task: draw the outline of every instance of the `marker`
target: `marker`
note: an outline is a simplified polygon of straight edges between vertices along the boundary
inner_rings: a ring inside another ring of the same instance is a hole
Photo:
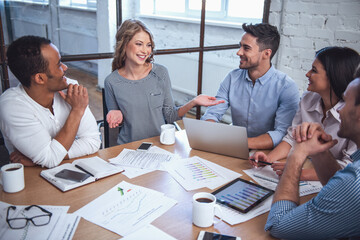
[[[272,165],[272,163],[264,161],[258,160],[258,163],[261,163],[267,165]],[[250,158],[250,160],[255,162],[256,160],[254,158]]]
[[[94,177],[94,175],[81,167],[75,164],[75,167],[79,169],[93,177]]]

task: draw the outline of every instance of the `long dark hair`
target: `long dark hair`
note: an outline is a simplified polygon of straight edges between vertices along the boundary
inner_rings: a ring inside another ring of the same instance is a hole
[[[354,50],[350,48],[346,47],[340,47],[334,46],[332,47],[326,47],[316,52],[316,58],[320,61],[323,66],[325,70],[330,83],[330,100],[331,98],[332,91],[334,92],[338,99],[343,99],[342,97],[345,90],[349,83],[354,79],[353,77],[356,69],[360,62],[360,57],[358,53]]]

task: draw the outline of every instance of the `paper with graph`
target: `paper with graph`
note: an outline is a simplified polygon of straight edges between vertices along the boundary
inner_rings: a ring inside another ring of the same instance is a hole
[[[174,179],[188,191],[189,191],[205,187],[212,189],[214,189],[235,179],[242,175],[211,162],[196,156],[193,157],[185,159],[183,159],[180,161],[173,161],[163,164],[167,171],[171,174]]]
[[[94,223],[118,234],[124,236],[137,230],[149,224],[176,204],[176,200],[166,197],[163,193],[139,186],[128,183],[123,181],[99,197],[75,212],[78,215],[89,221]]]
[[[270,189],[275,190],[277,185],[279,181],[279,177],[277,175],[270,166],[264,166],[266,167],[254,168],[248,169],[243,171],[252,178],[259,184]],[[299,192],[300,196],[303,196],[315,193],[317,193],[321,190],[322,186],[322,184],[318,181],[300,181],[299,186]]]

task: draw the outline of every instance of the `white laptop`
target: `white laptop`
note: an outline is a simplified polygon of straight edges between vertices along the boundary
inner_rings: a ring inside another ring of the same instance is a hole
[[[199,120],[188,118],[183,118],[183,120],[190,147],[194,149],[216,153],[244,159],[248,159],[249,155],[247,132],[245,127],[236,126]]]

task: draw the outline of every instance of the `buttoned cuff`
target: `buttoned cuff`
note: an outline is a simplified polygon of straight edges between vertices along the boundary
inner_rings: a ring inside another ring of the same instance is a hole
[[[271,209],[269,214],[265,227],[265,231],[267,231],[271,229],[274,224],[278,224],[279,221],[282,216],[284,215],[289,211],[297,207],[298,205],[295,203],[291,201],[287,200],[281,200],[276,202],[271,206]]]

